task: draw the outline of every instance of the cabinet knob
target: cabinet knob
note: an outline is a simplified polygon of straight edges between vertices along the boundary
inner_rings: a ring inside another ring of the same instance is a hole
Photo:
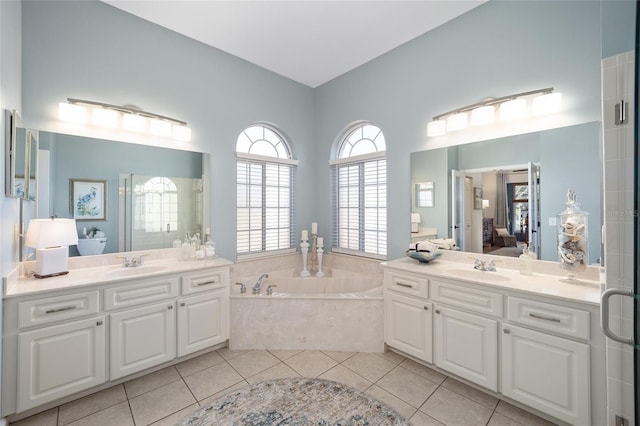
[[[169,305],[168,308],[169,310],[173,309],[173,305]]]
[[[440,314],[440,310],[436,309],[435,312],[436,314]]]
[[[96,325],[99,326],[103,325],[103,321],[98,321],[97,320]]]
[[[505,328],[504,330],[503,328],[503,333],[506,334],[510,334],[510,330]]]
[[[428,306],[424,306],[423,308],[425,308],[423,309],[428,311],[429,310]]]
[[[181,302],[180,305],[182,307],[183,307],[187,304],[185,302]]]

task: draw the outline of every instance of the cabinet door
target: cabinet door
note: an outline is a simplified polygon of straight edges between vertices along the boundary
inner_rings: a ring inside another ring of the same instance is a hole
[[[172,301],[114,313],[110,317],[110,376],[112,380],[128,375],[173,359],[176,353],[175,344],[175,325],[174,302]]]
[[[97,385],[104,383],[106,379],[105,346],[105,334],[104,316],[92,318],[20,333],[18,337],[18,388],[17,413],[25,410]]]
[[[497,321],[453,309],[434,306],[434,351],[435,363],[438,367],[491,390],[497,391],[497,356],[498,352],[497,339]]]
[[[571,424],[580,425],[590,425],[590,368],[589,345],[510,325],[503,325],[502,354],[503,363],[502,378],[502,394]]]
[[[178,357],[183,356],[228,340],[228,293],[224,290],[202,295],[183,298],[179,300],[178,315],[178,330],[177,334],[178,344]]]
[[[432,352],[432,309],[431,304],[417,299],[388,292],[385,295],[385,342],[390,346],[400,350],[419,359],[430,363],[433,361]]]

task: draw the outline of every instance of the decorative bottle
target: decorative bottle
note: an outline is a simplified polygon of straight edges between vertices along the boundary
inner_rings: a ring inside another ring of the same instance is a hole
[[[533,265],[533,260],[529,254],[529,250],[526,245],[523,249],[523,253],[519,257],[518,261],[520,273],[523,275],[532,275]]]
[[[576,272],[585,271],[589,260],[588,251],[588,213],[580,209],[579,205],[576,201],[576,195],[574,191],[569,189],[567,195],[566,209],[562,212],[558,214],[558,227],[557,231],[558,239],[558,255],[562,268],[568,271],[570,279],[575,279]]]

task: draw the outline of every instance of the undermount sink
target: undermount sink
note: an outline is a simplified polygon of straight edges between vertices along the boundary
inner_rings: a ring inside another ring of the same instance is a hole
[[[503,275],[497,272],[477,270],[475,269],[451,269],[446,271],[446,273],[462,278],[475,279],[487,280],[496,281],[510,281],[511,279],[509,276]]]
[[[123,267],[119,269],[113,270],[106,272],[106,275],[114,277],[126,277],[165,271],[168,269],[166,266],[160,265],[141,265],[143,266],[129,267]]]

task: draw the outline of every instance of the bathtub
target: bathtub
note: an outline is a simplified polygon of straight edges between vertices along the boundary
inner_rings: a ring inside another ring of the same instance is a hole
[[[240,294],[240,286],[233,286],[230,299],[231,323],[230,349],[315,350],[358,352],[384,352],[382,275],[359,274],[342,270],[330,270],[325,277],[299,277],[296,270],[268,272],[270,278],[264,279],[261,295],[251,295],[251,289],[259,276],[246,277],[235,281],[244,282],[247,288],[247,294]],[[266,290],[269,285],[275,285],[272,295],[266,296]]]

